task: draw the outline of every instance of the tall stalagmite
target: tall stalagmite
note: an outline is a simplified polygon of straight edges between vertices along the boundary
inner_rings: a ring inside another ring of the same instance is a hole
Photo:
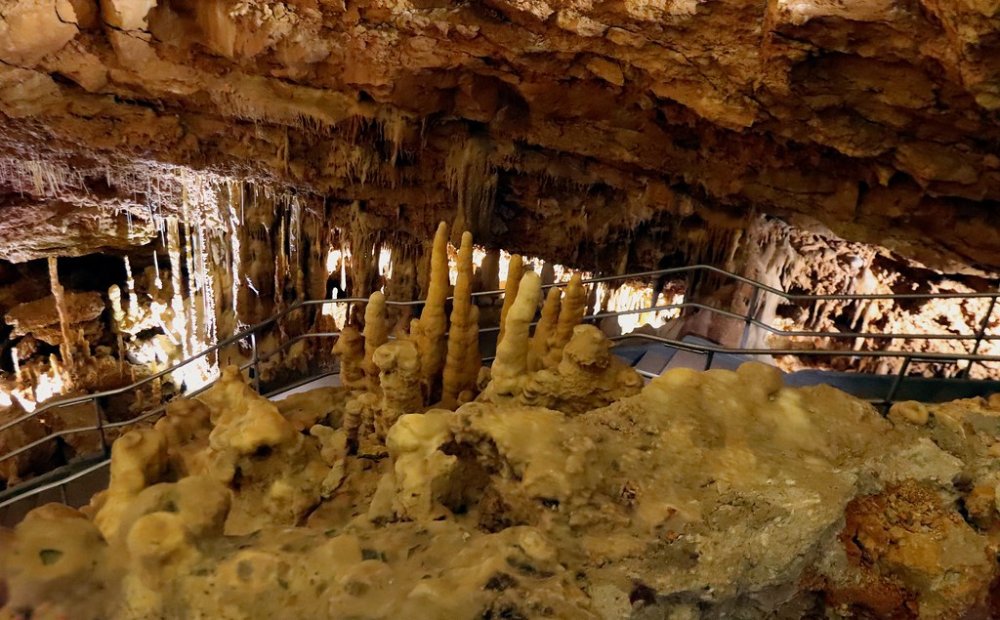
[[[530,371],[537,371],[544,367],[549,348],[549,340],[555,330],[560,311],[561,288],[553,286],[549,289],[541,311],[540,318],[536,326],[529,351],[528,366]]]
[[[565,289],[559,310],[558,320],[549,340],[548,349],[545,360],[545,366],[553,367],[558,364],[562,356],[563,349],[570,340],[574,329],[581,321],[586,311],[586,291],[582,284],[581,274],[574,274]]]
[[[457,276],[454,291],[450,326],[448,331],[447,354],[443,375],[442,405],[449,408],[454,407],[458,397],[463,391],[472,387],[468,382],[469,377],[466,366],[468,349],[471,341],[479,335],[475,332],[470,334],[470,327],[477,329],[470,323],[471,315],[471,291],[473,272],[473,241],[471,232],[464,232],[461,238],[461,243],[457,259]]]
[[[486,391],[487,397],[498,396],[502,398],[517,395],[527,378],[527,364],[530,341],[530,325],[534,318],[541,295],[540,280],[538,274],[530,271],[523,275],[518,287],[517,297],[511,306],[506,319],[504,337],[498,344],[496,359],[492,367],[492,380]]]
[[[500,316],[500,329],[498,337],[498,343],[503,339],[506,328],[506,317],[516,298],[524,270],[523,260],[521,256],[516,254],[510,257],[505,288],[503,304]]]
[[[377,291],[370,296],[364,312],[364,355],[363,368],[369,389],[377,393],[379,384],[378,380],[379,372],[378,366],[374,363],[373,358],[376,349],[387,342],[389,332],[386,315],[386,300],[383,292]]]
[[[448,240],[448,227],[443,221],[439,225],[435,235],[431,254],[428,290],[425,304],[417,325],[416,332],[413,337],[420,353],[423,382],[429,398],[433,399],[439,390],[440,375],[444,367],[446,352],[445,334],[447,329],[445,308],[449,287],[449,271],[447,250]]]
[[[480,324],[480,311],[478,306],[474,304],[469,308],[468,329],[468,339],[463,368],[465,373],[464,386],[469,391],[467,395],[472,396],[476,390],[482,363],[479,328]],[[460,393],[459,402],[466,400]]]

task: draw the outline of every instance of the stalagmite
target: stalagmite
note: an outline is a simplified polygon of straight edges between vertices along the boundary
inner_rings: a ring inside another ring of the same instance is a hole
[[[482,365],[482,360],[479,343],[479,323],[480,311],[478,306],[472,305],[469,310],[467,346],[464,363],[465,376],[463,393],[459,395],[459,402],[469,401],[474,395]]]
[[[471,314],[471,288],[473,273],[472,253],[473,249],[471,232],[463,233],[457,261],[457,276],[453,299],[453,306],[447,344],[447,353],[442,382],[442,406],[449,408],[455,407],[459,394],[471,387],[466,366],[470,337],[469,331]]]
[[[372,359],[377,348],[388,342],[388,326],[386,320],[386,301],[383,293],[377,291],[370,296],[365,309],[364,340],[364,359],[362,367],[366,377],[366,382],[370,391],[377,393],[379,388],[379,369]]]
[[[432,250],[430,268],[430,277],[426,302],[420,318],[414,340],[420,352],[422,379],[429,398],[433,400],[440,374],[443,369],[446,355],[446,342],[444,338],[447,327],[445,315],[445,305],[448,294],[449,283],[447,250],[448,236],[448,226],[442,222],[437,229]]]
[[[542,308],[540,318],[535,328],[530,347],[528,361],[528,369],[533,372],[539,370],[545,366],[545,362],[549,349],[549,340],[555,329],[560,311],[560,303],[561,291],[559,287],[551,287],[548,292]]]
[[[563,349],[570,340],[574,329],[581,321],[586,311],[586,291],[582,284],[582,279],[579,274],[575,274],[570,281],[565,290],[559,310],[558,320],[554,330],[549,340],[548,349],[544,362],[545,367],[555,367],[561,359]]]
[[[340,378],[343,385],[350,388],[361,389],[367,386],[363,365],[365,352],[363,338],[361,334],[354,325],[347,324],[342,330],[332,350],[339,360],[340,364]]]
[[[497,341],[498,345],[503,340],[506,328],[506,317],[517,296],[518,290],[524,269],[523,268],[523,258],[519,255],[513,255],[510,259],[505,287],[504,299],[500,317],[500,329]]]
[[[530,342],[529,335],[530,325],[535,315],[541,293],[539,275],[530,271],[522,276],[519,284],[517,296],[508,313],[505,323],[506,327],[505,336],[498,346],[496,359],[492,367],[492,378],[485,395],[489,399],[496,397],[504,398],[516,395],[527,378],[527,361]]]
[[[374,422],[374,429],[377,437],[384,442],[389,429],[401,415],[420,412],[423,405],[423,396],[420,381],[420,366],[417,348],[411,341],[397,340],[378,347],[373,357],[373,363],[380,372],[379,380],[381,385],[381,403]]]

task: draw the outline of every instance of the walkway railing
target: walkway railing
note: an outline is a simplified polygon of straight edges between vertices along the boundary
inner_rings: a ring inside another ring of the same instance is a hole
[[[584,320],[593,321],[629,315],[691,309],[702,310],[720,318],[739,322],[743,327],[739,347],[696,343],[643,333],[625,334],[611,338],[617,342],[628,340],[654,343],[704,355],[709,369],[716,355],[733,354],[755,357],[776,356],[810,357],[891,358],[901,361],[890,391],[877,404],[889,406],[914,362],[965,364],[963,372],[966,377],[974,364],[1000,363],[1000,356],[978,354],[984,342],[1000,339],[1000,335],[991,331],[999,292],[979,293],[834,294],[830,295],[791,294],[712,266],[691,266],[593,278],[583,281],[588,286],[630,281],[668,280],[699,273],[711,274],[748,286],[750,297],[747,311],[743,314],[691,301],[617,311],[588,314]],[[306,332],[288,338],[271,351],[259,351],[259,340],[292,313],[315,307],[366,304],[367,298],[345,298],[330,300],[312,300],[293,303],[273,316],[167,368],[122,387],[52,402],[0,425],[0,434],[47,414],[57,416],[60,409],[89,403],[93,410],[93,424],[60,430],[0,454],[0,464],[44,445],[75,434],[97,433],[101,450],[68,466],[63,466],[50,476],[41,476],[0,492],[0,509],[9,506],[21,498],[60,488],[73,480],[106,466],[110,450],[108,433],[154,419],[163,413],[169,402],[160,403],[132,418],[113,422],[106,419],[101,403],[103,399],[136,392],[155,381],[170,377],[182,369],[233,347],[249,352],[249,359],[240,365],[241,370],[249,373],[252,385],[259,392],[261,388],[261,365],[299,342],[311,339],[336,339],[340,332]],[[933,300],[961,303],[988,299],[987,309],[976,321],[978,328],[974,333],[910,333],[786,330],[764,323],[756,314],[765,295],[773,295],[787,302],[804,304],[825,301],[865,301],[888,300],[908,303]],[[762,348],[747,348],[753,329],[784,337],[821,338],[854,343],[860,339],[931,341],[956,341],[962,343],[965,353],[886,350]],[[326,369],[274,387],[285,389],[337,371]],[[176,396],[193,396],[210,387],[211,383],[185,391],[181,385]],[[502,297],[503,290],[473,292],[474,298]],[[419,307],[424,301],[387,302],[388,307]],[[482,334],[496,333],[500,328],[494,326],[481,329]],[[565,282],[547,284],[544,288],[566,286]],[[92,464],[95,458],[100,461],[81,470],[80,464]],[[654,305],[659,292],[653,291]],[[56,478],[51,482],[43,482],[50,477]]]

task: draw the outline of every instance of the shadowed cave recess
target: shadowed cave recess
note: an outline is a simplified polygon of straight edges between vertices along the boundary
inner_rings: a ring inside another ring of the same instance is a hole
[[[335,618],[1000,618],[1000,397],[990,396],[1000,372],[1000,213],[1000,4],[986,0],[736,0],[472,0],[0,0],[0,527],[0,618],[93,618]],[[42,489],[86,470],[94,476]]]

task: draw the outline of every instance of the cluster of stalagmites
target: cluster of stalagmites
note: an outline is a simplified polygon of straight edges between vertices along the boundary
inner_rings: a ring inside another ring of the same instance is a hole
[[[60,464],[63,459],[94,455],[102,450],[103,442],[116,438],[119,431],[111,429],[104,432],[104,440],[97,431],[72,432],[81,428],[94,428],[98,415],[90,401],[62,407],[24,419],[27,413],[59,400],[119,388],[177,362],[189,348],[175,320],[177,308],[184,309],[168,278],[152,267],[134,279],[128,266],[128,285],[126,294],[116,285],[109,288],[107,307],[103,294],[92,291],[66,291],[60,283],[55,258],[49,261],[50,295],[15,305],[3,316],[17,341],[10,352],[14,373],[0,373],[0,425],[14,423],[0,432],[0,455],[5,455],[62,431],[62,448],[53,441],[44,442],[15,456],[0,460],[0,484],[11,486]],[[102,424],[125,421],[161,399],[164,385],[156,379],[137,390],[105,397],[101,411]]]
[[[385,300],[377,293],[367,305],[363,330],[346,327],[337,345],[344,384],[272,401],[261,398],[233,367],[204,395],[174,402],[155,425],[133,430],[113,444],[110,486],[79,511],[54,504],[35,509],[12,531],[0,531],[1,618],[580,618],[799,618],[803,617],[930,618],[987,617],[998,610],[992,592],[1000,534],[1000,401],[975,399],[934,406],[901,402],[885,418],[865,403],[829,387],[786,388],[777,369],[752,363],[733,371],[673,370],[647,384],[609,352],[609,343],[595,328],[581,323],[584,296],[579,280],[543,301],[539,276],[529,272],[509,280],[498,352],[489,371],[479,365],[476,314],[465,280],[471,270],[460,266],[448,321],[444,229],[435,241],[427,303],[408,333],[388,334]],[[464,238],[459,255],[468,262],[471,239]]]

